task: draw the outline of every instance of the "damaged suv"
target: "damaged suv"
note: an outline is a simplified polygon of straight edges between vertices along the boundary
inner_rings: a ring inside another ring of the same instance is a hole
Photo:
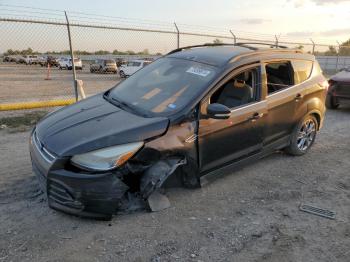
[[[103,94],[99,94],[49,114],[33,129],[30,140],[30,150],[33,168],[48,199],[49,206],[67,213],[83,216],[107,219],[113,214],[143,208],[158,210],[170,204],[160,188],[174,186],[198,187],[244,163],[252,163],[256,160],[279,149],[284,149],[292,155],[304,155],[312,145],[324,119],[327,83],[314,56],[300,51],[281,48],[260,48],[246,44],[210,44],[177,49],[160,58]]]

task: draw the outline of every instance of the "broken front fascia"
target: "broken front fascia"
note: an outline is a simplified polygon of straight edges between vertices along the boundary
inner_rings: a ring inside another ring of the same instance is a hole
[[[190,137],[194,137],[196,125],[195,121],[183,123],[170,127],[165,135],[149,142],[145,144],[145,147],[131,160],[127,162],[126,166],[131,174],[124,176],[125,182],[131,187],[132,192],[134,186],[138,185],[133,196],[137,195],[141,198],[148,201],[148,205],[152,211],[158,211],[160,206],[168,206],[160,203],[167,203],[159,192],[160,187],[174,187],[178,186],[195,187],[199,187],[197,157],[197,148],[196,139],[187,139]],[[136,205],[130,205],[134,210]],[[127,194],[129,198],[132,196]]]

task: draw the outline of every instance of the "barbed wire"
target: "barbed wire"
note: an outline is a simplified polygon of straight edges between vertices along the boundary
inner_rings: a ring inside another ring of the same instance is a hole
[[[336,41],[332,43],[327,39],[317,37],[312,38],[299,37],[295,36],[291,37],[286,34],[277,35],[239,30],[221,28],[209,26],[193,25],[178,23],[176,25],[182,35],[188,35],[208,37],[215,37],[225,39],[230,39],[237,38],[238,40],[253,41],[263,41],[271,43],[277,42],[283,44],[301,46],[314,46],[325,47],[334,46],[339,48],[339,45]],[[108,28],[112,29],[149,31],[169,33],[178,33],[173,23],[154,20],[140,19],[112,16],[73,11],[68,11],[70,23],[73,25],[85,27]],[[18,20],[31,20],[45,22],[50,22],[65,23],[64,10],[40,8],[18,5],[0,4],[0,6],[5,7],[0,9],[0,18]],[[342,48],[350,48],[350,46],[342,46]]]

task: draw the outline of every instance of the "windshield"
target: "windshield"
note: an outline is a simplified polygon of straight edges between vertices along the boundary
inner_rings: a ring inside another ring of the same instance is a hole
[[[200,94],[210,83],[214,78],[218,71],[216,67],[192,61],[173,58],[162,58],[157,60],[140,70],[130,77],[116,86],[111,92],[109,97],[122,103],[127,104],[131,107],[135,107],[141,111],[151,112],[159,114],[169,114],[182,108],[189,103],[192,99]]]

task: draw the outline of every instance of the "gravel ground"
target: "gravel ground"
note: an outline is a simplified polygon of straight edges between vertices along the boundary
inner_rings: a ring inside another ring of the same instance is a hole
[[[78,218],[48,209],[45,198],[40,193],[30,165],[28,150],[28,132],[10,133],[5,130],[0,131],[0,261],[256,261],[349,261],[350,251],[350,175],[350,107],[328,112],[324,128],[320,132],[312,149],[307,155],[300,157],[291,157],[281,153],[274,154],[219,179],[203,188],[194,190],[174,189],[166,191],[173,207],[157,213],[142,212],[114,217],[112,221],[98,221]],[[299,211],[300,202],[336,211],[336,219],[332,220]]]
[[[74,98],[73,84],[72,79],[72,70],[60,70],[55,67],[52,68],[51,73],[51,80],[45,80],[47,73],[47,69],[38,65],[27,65],[11,63],[4,63],[0,62],[0,103],[10,103],[32,101],[43,101],[57,99],[69,99]],[[77,70],[77,78],[83,80],[85,93],[88,95],[99,93],[112,87],[120,80],[119,75],[113,74],[89,73],[89,65],[86,65],[83,70]]]

